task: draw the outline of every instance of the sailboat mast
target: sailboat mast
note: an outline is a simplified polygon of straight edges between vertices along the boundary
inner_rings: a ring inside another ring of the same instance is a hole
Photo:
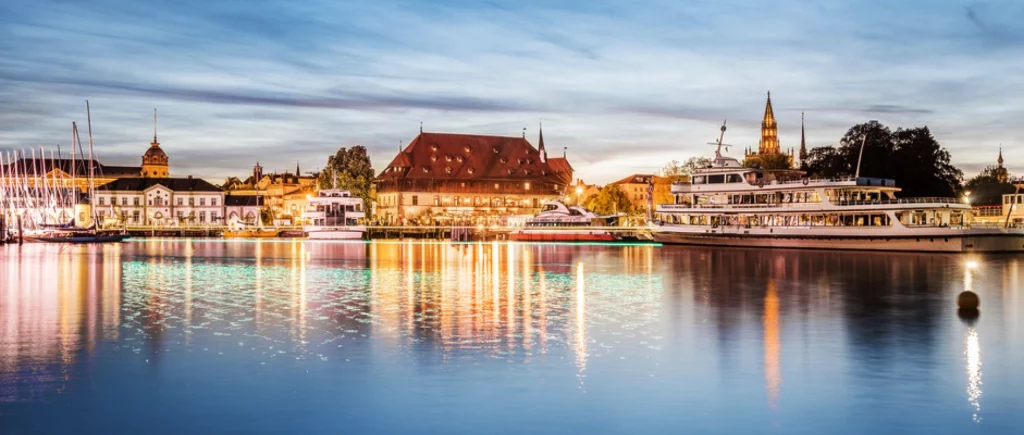
[[[88,133],[89,147],[89,158],[88,162],[89,166],[89,188],[88,199],[92,213],[92,224],[97,225],[96,213],[97,211],[91,206],[94,194],[94,173],[95,163],[93,149],[93,140],[91,128],[91,117],[88,100],[86,100],[87,112]]]

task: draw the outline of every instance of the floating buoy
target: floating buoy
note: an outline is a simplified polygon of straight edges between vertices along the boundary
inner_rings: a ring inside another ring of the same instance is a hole
[[[977,294],[969,290],[965,290],[958,295],[957,300],[957,305],[962,309],[974,310],[978,309],[980,304],[980,300]]]

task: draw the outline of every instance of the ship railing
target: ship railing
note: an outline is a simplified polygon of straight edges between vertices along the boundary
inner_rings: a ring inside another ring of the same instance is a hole
[[[871,200],[833,200],[832,203],[837,206],[870,205],[905,204],[966,204],[961,198],[939,197],[909,197],[907,198],[879,199]]]

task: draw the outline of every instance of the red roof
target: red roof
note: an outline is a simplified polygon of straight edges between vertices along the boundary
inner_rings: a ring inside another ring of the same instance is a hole
[[[648,184],[653,182],[654,174],[634,174],[622,179],[617,181],[609,184]]]
[[[414,179],[511,179],[564,178],[563,172],[570,171],[567,180],[571,181],[571,167],[565,159],[550,159],[545,163],[541,161],[538,150],[524,138],[444,133],[420,133],[404,150],[399,153],[376,179],[381,180],[403,178]],[[552,164],[556,160],[561,162]]]

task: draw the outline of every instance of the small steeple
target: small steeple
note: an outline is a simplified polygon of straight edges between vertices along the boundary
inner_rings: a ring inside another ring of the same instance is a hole
[[[150,144],[153,146],[159,146],[159,143],[157,137],[157,129],[158,125],[157,116],[157,110],[158,109],[154,108],[154,135],[153,142]]]
[[[804,125],[804,114],[802,111],[801,116],[801,142],[799,152],[799,157],[802,164],[806,160],[808,156],[808,152],[806,146],[805,132]]]
[[[545,148],[542,129],[542,123],[539,122],[539,130],[538,149],[541,163],[545,163],[547,158],[546,150]]]
[[[420,130],[419,128],[421,135],[423,132],[423,123],[421,120],[420,125]]]
[[[295,170],[296,176],[300,176],[301,172],[300,171],[299,162],[297,159],[296,166],[296,172]]]
[[[1000,143],[999,149],[999,153],[997,161],[999,169],[1003,167],[1004,160],[1002,154],[1001,148],[1001,144]]]

